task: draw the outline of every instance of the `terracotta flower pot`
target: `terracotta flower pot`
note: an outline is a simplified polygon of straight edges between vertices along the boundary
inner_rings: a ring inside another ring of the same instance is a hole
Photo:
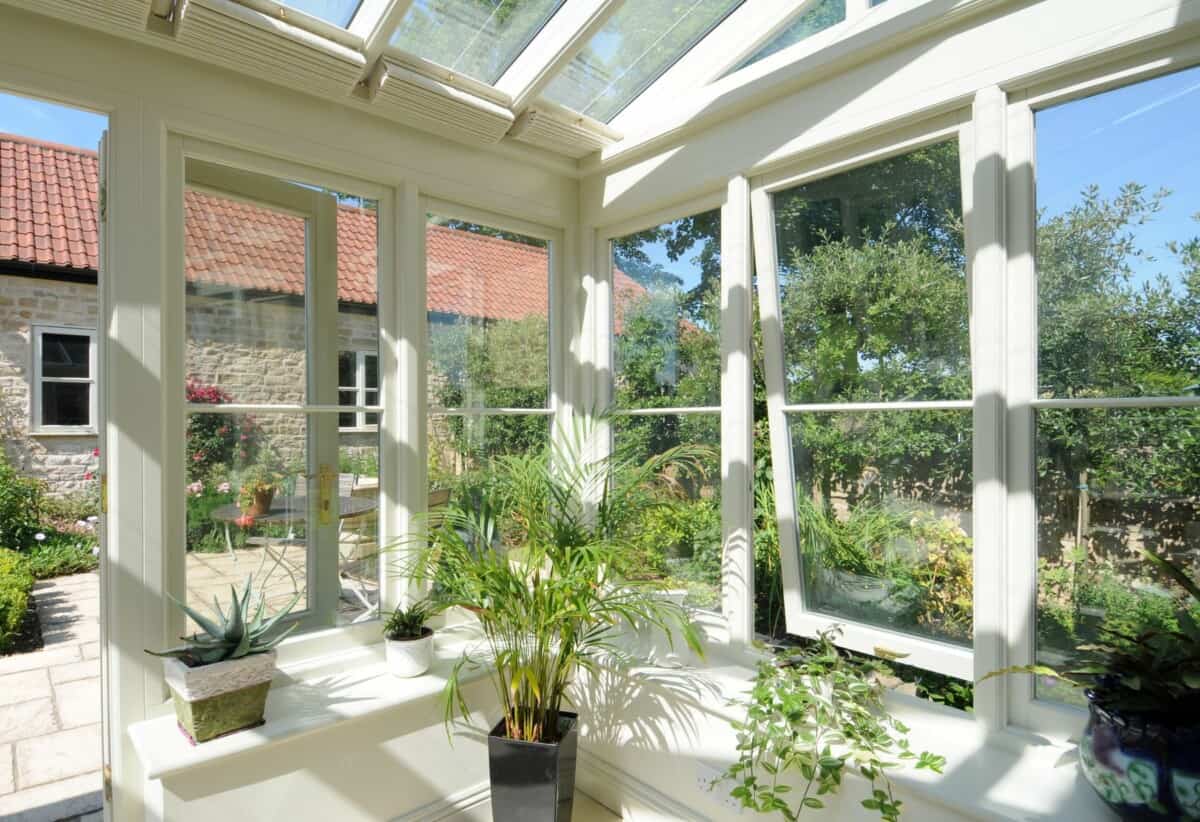
[[[253,492],[252,504],[243,512],[249,516],[256,518],[268,515],[276,492],[274,486],[262,489],[258,489]]]

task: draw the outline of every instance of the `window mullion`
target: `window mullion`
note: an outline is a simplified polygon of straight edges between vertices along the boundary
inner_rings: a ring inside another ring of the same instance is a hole
[[[973,532],[974,581],[987,580],[989,584],[974,584],[974,643],[976,679],[1001,666],[1005,658],[1004,586],[1005,504],[1004,413],[1004,313],[994,308],[1004,305],[1006,271],[1005,214],[1006,94],[994,86],[981,89],[975,96],[972,122],[964,131],[963,184],[970,315],[970,340],[973,405]],[[975,692],[975,715],[992,728],[1002,728],[1005,723],[1005,703],[994,688],[984,687]]]

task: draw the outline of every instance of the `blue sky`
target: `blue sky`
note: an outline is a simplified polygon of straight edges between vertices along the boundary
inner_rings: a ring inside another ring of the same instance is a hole
[[[1200,211],[1200,153],[1196,149],[1200,136],[1200,67],[1161,77],[1039,112],[1037,116],[1037,177],[1038,205],[1050,217],[1078,202],[1081,190],[1093,182],[1099,186],[1103,196],[1112,197],[1125,182],[1144,183],[1149,193],[1165,187],[1172,192],[1160,213],[1135,231],[1139,245],[1157,261],[1136,264],[1136,274],[1142,279],[1160,272],[1174,277],[1179,266],[1164,248],[1167,240],[1186,240],[1200,234],[1200,224],[1191,218]]]
[[[46,141],[95,150],[98,146],[101,135],[107,124],[107,118],[102,115],[13,95],[0,93],[0,132],[34,138]]]

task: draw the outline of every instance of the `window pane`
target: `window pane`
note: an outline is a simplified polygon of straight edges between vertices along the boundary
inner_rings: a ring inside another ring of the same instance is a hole
[[[672,448],[684,446],[695,451],[686,461],[669,468],[669,481],[655,488],[647,506],[629,512],[621,526],[631,547],[625,575],[662,581],[686,605],[709,611],[720,611],[722,549],[720,445],[720,416],[716,414],[623,416],[613,419],[613,445],[618,464],[640,465]]]
[[[376,615],[379,599],[380,562],[378,512],[380,491],[379,450],[379,434],[357,433],[341,436],[339,452],[339,487],[340,509],[345,515],[339,520],[338,540],[340,590],[338,617],[339,625]]]
[[[45,333],[41,335],[42,347],[42,376],[52,378],[71,378],[86,379],[90,377],[90,356],[91,340],[89,336],[57,333]]]
[[[1105,629],[1135,636],[1149,629],[1178,630],[1177,613],[1185,601],[1178,587],[1155,571],[1139,552],[1141,547],[1193,569],[1200,538],[1200,409],[1058,409],[1037,411],[1037,524],[1039,569],[1037,662],[1062,670],[1076,670],[1089,659],[1078,647],[1100,641]],[[1044,698],[1080,701],[1080,696],[1051,682],[1038,681],[1038,694]]]
[[[377,389],[379,386],[378,371],[378,359],[377,355],[371,354],[365,355],[365,387],[369,389]],[[372,404],[376,401],[368,401],[368,404]]]
[[[87,383],[66,383],[44,382],[42,386],[41,409],[41,424],[45,426],[85,426],[91,424],[90,411],[91,386]]]
[[[391,45],[488,84],[494,84],[565,0],[525,0],[518,2],[503,0],[414,0],[391,40]]]
[[[613,323],[615,370],[614,391],[618,408],[678,407],[719,405],[720,342],[719,337],[720,293],[720,209],[715,210],[613,240]]]
[[[736,8],[742,0],[689,0],[685,3],[668,0],[640,0],[624,4],[543,92],[546,99],[607,123]]]
[[[187,290],[185,303],[187,391],[188,402],[283,404],[303,404],[307,398],[308,365],[306,354],[306,243],[307,219],[260,204],[189,188],[185,193],[185,271]]]
[[[527,408],[546,407],[548,399],[549,339],[548,293],[549,271],[548,245],[542,241],[482,226],[431,216],[427,232],[427,276],[429,367],[429,403],[435,407],[506,407]]]
[[[284,5],[297,9],[339,27],[345,28],[350,24],[360,4],[360,0],[280,0]]]
[[[789,415],[793,446],[797,520],[807,608],[837,617],[969,646],[972,635],[972,473],[971,412],[951,410]]]
[[[353,388],[357,386],[356,359],[354,352],[342,351],[338,355],[338,383],[340,387]]]
[[[1194,216],[1200,209],[1200,162],[1190,137],[1200,125],[1200,108],[1196,103],[1200,69],[1192,69],[1037,112],[1037,266],[1039,297],[1039,393],[1048,397],[1176,395],[1195,390],[1200,380],[1200,245]]]
[[[964,256],[958,143],[948,141],[774,195],[788,402],[817,402],[969,399],[971,395],[966,267]]]
[[[266,595],[269,613],[286,606],[296,594],[302,595],[294,610],[306,609],[310,488],[304,476],[312,473],[307,454],[308,419],[302,414],[240,415],[204,413],[189,415],[187,424],[186,557],[187,603],[206,611],[215,596],[226,601],[231,583],[240,589],[249,574],[255,588]]]
[[[338,391],[339,405],[348,406],[354,406],[358,405],[357,398],[357,391],[351,390],[349,391],[343,390]],[[355,427],[356,414],[351,411],[346,413],[339,413],[338,418],[338,423],[339,427]]]
[[[744,68],[832,26],[844,21],[846,16],[846,0],[818,0],[783,31],[736,67],[731,72]],[[877,5],[879,0],[873,0],[872,5]]]

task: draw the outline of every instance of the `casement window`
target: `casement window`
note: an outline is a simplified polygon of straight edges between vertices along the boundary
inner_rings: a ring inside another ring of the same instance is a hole
[[[381,582],[378,535],[381,475],[379,437],[372,429],[382,419],[377,276],[378,203],[185,157],[181,235],[181,368],[185,379],[179,498],[183,500],[183,556],[171,559],[173,584],[185,586],[188,603],[203,609],[215,593],[250,577],[272,611],[298,598],[292,614],[306,631],[360,622],[377,617]],[[356,348],[347,356],[328,340],[353,340]],[[348,420],[359,433],[339,433]]]
[[[379,406],[379,384],[378,355],[372,352],[360,351],[340,351],[338,355],[338,405],[350,407]],[[339,414],[338,425],[341,430],[368,430],[378,424],[378,413],[365,411],[347,411]]]
[[[94,433],[96,427],[97,385],[96,335],[94,330],[70,327],[34,326],[32,330],[32,353],[31,418],[33,431],[43,433]]]
[[[430,505],[437,507],[476,488],[495,459],[508,455],[537,453],[549,446],[554,408],[551,348],[554,318],[550,307],[556,248],[548,231],[535,225],[510,223],[487,214],[475,214],[450,204],[430,202],[426,231],[426,317],[428,364],[426,371],[427,458]]]
[[[970,677],[973,618],[972,382],[969,293],[964,235],[959,139],[953,128],[945,137],[826,176],[764,180],[756,195],[755,227],[776,510],[783,563],[788,632],[805,635],[841,625],[843,643],[858,651],[899,658],[949,674]]]

